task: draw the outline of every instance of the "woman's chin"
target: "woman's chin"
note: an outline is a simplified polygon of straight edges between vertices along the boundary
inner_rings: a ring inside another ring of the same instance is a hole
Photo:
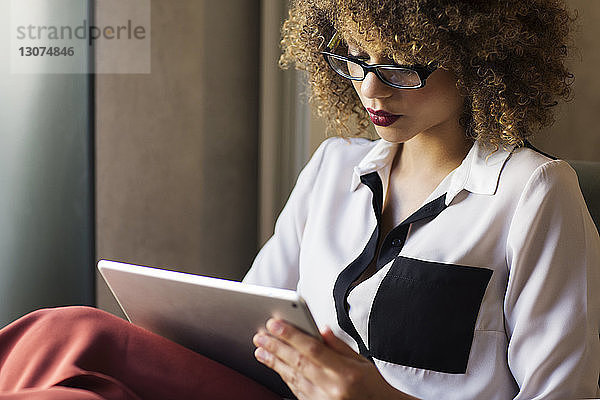
[[[383,127],[375,125],[375,130],[378,136],[382,139],[388,142],[395,143],[403,143],[411,139],[417,135],[411,132],[407,132],[401,129],[395,128],[393,126]]]

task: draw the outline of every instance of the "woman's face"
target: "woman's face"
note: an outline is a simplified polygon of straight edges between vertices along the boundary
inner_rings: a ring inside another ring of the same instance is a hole
[[[450,71],[437,68],[427,79],[426,84],[423,88],[415,89],[399,89],[386,85],[373,73],[368,73],[363,81],[352,81],[355,89],[371,119],[379,136],[388,141],[398,143],[403,143],[421,134],[428,135],[451,134],[455,131],[464,137],[464,130],[460,128],[459,119],[465,99],[460,95],[456,85],[456,79]],[[395,64],[392,60],[371,56],[355,47],[349,46],[349,55],[367,58],[366,63],[373,64]],[[386,115],[376,115],[386,113]]]

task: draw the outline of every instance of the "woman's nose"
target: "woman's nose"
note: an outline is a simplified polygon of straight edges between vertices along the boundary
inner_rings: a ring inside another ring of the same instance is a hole
[[[360,88],[362,95],[367,98],[385,98],[390,97],[393,93],[394,88],[391,87],[382,82],[376,74],[372,72],[369,72],[361,83]]]

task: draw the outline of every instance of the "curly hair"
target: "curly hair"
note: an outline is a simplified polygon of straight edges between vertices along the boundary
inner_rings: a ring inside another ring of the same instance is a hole
[[[520,146],[529,135],[554,123],[553,107],[561,100],[570,101],[573,76],[565,65],[572,51],[572,34],[575,15],[567,11],[565,0],[294,0],[282,29],[282,53],[279,63],[282,68],[294,67],[307,71],[311,91],[310,99],[316,106],[319,115],[326,117],[329,123],[328,131],[332,129],[342,136],[365,135],[371,123],[350,81],[339,76],[330,69],[320,54],[336,31],[344,38],[352,40],[367,52],[388,57],[396,62],[425,65],[433,63],[456,74],[458,88],[465,99],[464,110],[460,121],[467,135],[495,147]],[[353,117],[359,130],[351,133],[346,124]]]

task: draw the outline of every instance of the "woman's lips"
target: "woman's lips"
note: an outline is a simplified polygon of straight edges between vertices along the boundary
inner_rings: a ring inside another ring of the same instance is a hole
[[[375,125],[386,127],[392,124],[402,116],[400,115],[395,115],[382,110],[374,110],[370,108],[367,108],[368,113],[371,120]]]

